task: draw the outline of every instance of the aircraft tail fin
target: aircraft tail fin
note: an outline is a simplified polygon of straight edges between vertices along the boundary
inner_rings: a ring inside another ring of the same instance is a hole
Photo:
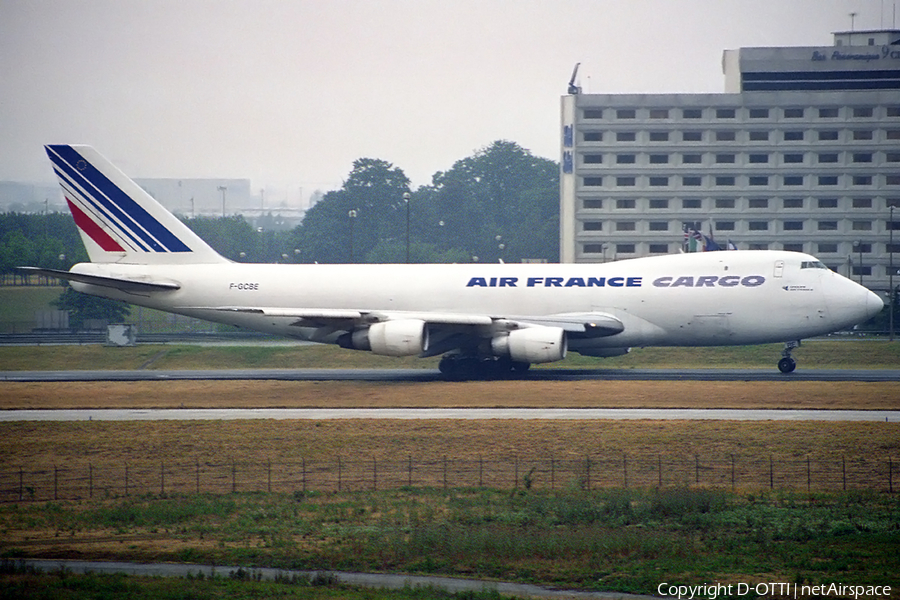
[[[176,217],[104,157],[90,146],[47,145],[46,150],[91,261],[97,263],[159,264],[219,263],[227,261]]]

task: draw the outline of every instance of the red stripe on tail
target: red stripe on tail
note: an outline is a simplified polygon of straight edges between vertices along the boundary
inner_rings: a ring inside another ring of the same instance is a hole
[[[105,251],[110,252],[124,252],[125,250],[105,231],[92,219],[79,208],[66,198],[71,213],[77,226],[82,230],[96,243]]]

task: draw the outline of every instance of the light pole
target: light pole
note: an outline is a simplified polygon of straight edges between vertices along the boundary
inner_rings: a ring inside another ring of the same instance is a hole
[[[893,276],[894,272],[893,259],[893,254],[894,250],[893,243],[893,232],[894,224],[893,217],[894,205],[889,206],[890,216],[888,225],[889,231],[889,267],[888,271],[889,275],[889,341],[894,341],[894,312],[895,292],[893,284]]]
[[[403,199],[406,205],[406,263],[408,264],[410,261],[410,201],[411,195],[408,191],[403,194]]]
[[[861,241],[854,241],[853,246],[857,249],[858,253],[858,261],[857,268],[859,271],[859,281],[860,285],[863,285],[863,273],[862,254],[862,250],[863,246]]]
[[[348,216],[350,224],[349,236],[350,258],[350,262],[353,263],[354,261],[353,248],[353,231],[355,218],[357,217],[357,210],[352,209],[348,211]]]
[[[224,218],[226,215],[226,196],[227,186],[217,186],[217,190],[222,192],[222,217]]]

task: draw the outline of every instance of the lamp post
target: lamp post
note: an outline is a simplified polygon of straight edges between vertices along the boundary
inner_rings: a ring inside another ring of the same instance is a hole
[[[893,259],[894,246],[893,245],[893,232],[894,224],[893,217],[894,205],[889,206],[890,216],[888,225],[889,231],[889,267],[888,271],[889,275],[889,341],[894,341],[894,312],[895,292],[893,284],[893,276],[894,272]]]
[[[222,192],[222,217],[224,218],[226,215],[226,196],[227,186],[218,186],[217,189],[218,191]]]
[[[410,201],[411,195],[408,191],[403,194],[403,199],[406,205],[406,263],[408,264],[410,261]]]
[[[857,267],[859,271],[859,282],[861,286],[863,283],[862,257],[862,243],[859,241],[853,241],[853,247],[857,249],[859,256]]]
[[[357,210],[353,209],[348,211],[348,217],[350,226],[349,233],[350,262],[353,263],[354,261],[353,244],[353,231],[355,218],[357,217]]]

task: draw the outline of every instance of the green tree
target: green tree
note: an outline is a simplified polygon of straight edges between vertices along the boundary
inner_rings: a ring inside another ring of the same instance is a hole
[[[83,329],[85,320],[98,319],[105,320],[110,323],[121,323],[130,314],[131,306],[121,301],[107,299],[80,293],[67,285],[65,289],[52,304],[61,310],[69,311],[69,324],[71,329]]]

